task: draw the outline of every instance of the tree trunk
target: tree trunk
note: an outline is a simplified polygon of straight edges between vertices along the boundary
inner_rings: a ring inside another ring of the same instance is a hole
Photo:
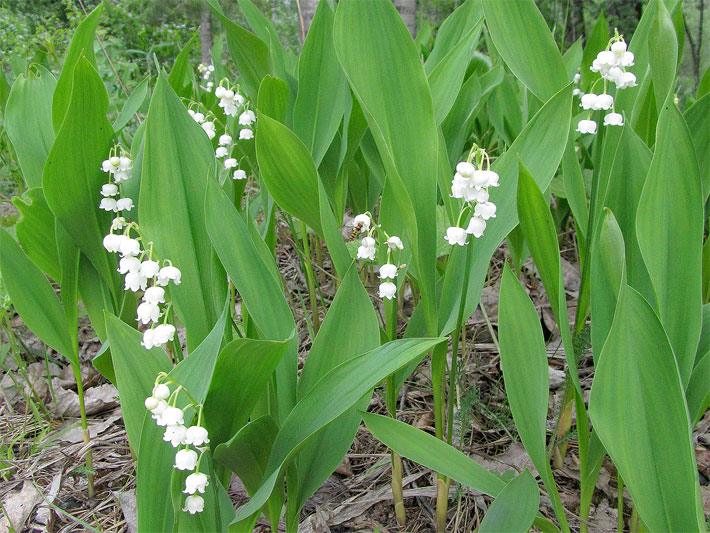
[[[416,34],[416,13],[417,5],[416,0],[392,0],[395,7],[404,21],[412,37],[414,38]]]
[[[213,46],[211,10],[207,5],[203,5],[201,12],[201,18],[199,30],[201,49],[201,62],[207,65],[211,64],[211,50]]]

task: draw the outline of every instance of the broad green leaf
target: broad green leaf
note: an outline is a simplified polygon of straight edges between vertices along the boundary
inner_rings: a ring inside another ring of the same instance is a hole
[[[258,488],[266,467],[274,440],[278,432],[278,426],[270,415],[265,415],[252,421],[239,430],[229,441],[216,447],[214,454],[215,460],[237,474],[242,482],[248,494],[253,494]],[[276,522],[278,522],[283,504],[284,493],[276,488],[264,509],[265,513],[272,514]],[[255,512],[253,516],[243,520],[238,523],[245,533],[253,531],[254,524],[259,516],[259,512]]]
[[[590,399],[590,415],[596,431],[627,486],[641,519],[650,531],[705,531],[704,520],[699,492],[698,477],[683,387],[674,355],[661,323],[651,307],[637,291],[625,284],[621,289],[613,324],[596,368]]]
[[[260,113],[265,114],[274,119],[284,124],[289,125],[292,113],[293,102],[290,97],[290,91],[286,82],[280,79],[270,76],[266,76],[262,81],[258,93],[257,108]]]
[[[540,498],[537,483],[529,470],[525,469],[523,472],[510,481],[498,495],[487,511],[479,528],[479,533],[489,533],[514,532],[527,533],[532,525],[539,506]]]
[[[638,242],[657,296],[658,312],[678,362],[682,384],[687,385],[692,369],[701,327],[701,261],[703,230],[703,196],[697,160],[691,136],[685,121],[675,105],[671,101],[666,103],[659,117],[656,148],[638,206],[636,225]],[[668,203],[669,197],[673,199],[673,208]]]
[[[505,390],[520,438],[533,463],[538,471],[552,500],[556,515],[564,530],[566,523],[564,511],[549,464],[546,448],[546,424],[549,395],[549,373],[546,349],[539,318],[534,305],[510,268],[506,263],[501,284],[499,304],[499,333],[501,366],[505,383]],[[540,263],[536,263],[539,271],[543,270]],[[521,170],[521,180],[525,179]]]
[[[254,323],[262,338],[272,340],[283,340],[289,337],[295,328],[293,316],[283,294],[278,272],[274,273],[267,260],[273,265],[273,257],[263,241],[252,237],[248,227],[241,215],[217,184],[209,182],[205,202],[206,219],[209,236],[219,258],[249,311],[249,318]],[[293,343],[282,359],[276,371],[278,392],[278,420],[283,420],[296,402],[297,349]],[[269,305],[262,304],[269,301]]]
[[[669,94],[674,92],[678,50],[678,43],[673,22],[664,2],[656,2],[656,12],[654,20],[651,26],[648,40],[649,58],[649,63],[656,102],[656,108],[660,110],[667,99]]]
[[[569,139],[561,162],[562,174],[566,197],[573,215],[575,223],[575,232],[585,240],[589,217],[589,209],[583,176],[575,148],[574,137],[571,135]]]
[[[57,83],[51,72],[39,65],[31,66],[27,75],[22,74],[16,78],[8,97],[4,118],[5,128],[15,150],[25,183],[30,188],[40,187],[44,165],[55,137],[51,121],[52,97]]]
[[[180,361],[171,373],[171,377],[188,391],[197,403],[204,403],[215,371],[215,367],[225,335],[225,329],[229,312],[231,299],[228,299],[223,308],[222,313],[210,332],[195,349],[190,352],[189,356]]]
[[[606,49],[609,41],[609,35],[608,24],[603,11],[601,11],[597,20],[591,33],[586,40],[583,52],[583,56],[580,70],[581,78],[579,86],[582,91],[589,92],[593,82],[598,78],[598,73],[592,72],[590,69],[594,60],[599,52]]]
[[[443,22],[437,31],[433,49],[425,61],[425,71],[428,77],[444,58],[461,40],[465,38],[481,18],[482,14],[480,3],[474,0],[467,0],[454,10]]]
[[[444,121],[455,102],[460,90],[467,69],[479,38],[482,26],[482,18],[472,29],[446,54],[428,76],[428,82],[430,87],[437,125]]]
[[[458,482],[479,492],[495,497],[505,488],[506,484],[502,479],[479,464],[474,460],[455,448],[438,438],[410,425],[386,416],[363,412],[362,417],[367,427],[375,438],[402,456],[453,479]]]
[[[192,76],[190,61],[190,56],[193,47],[198,40],[198,36],[196,33],[182,48],[176,58],[172,68],[168,76],[168,82],[174,91],[181,97],[189,97],[192,91],[190,86],[185,87],[187,76],[190,80]]]
[[[520,0],[513,2],[501,2],[497,0],[483,0],[482,4],[488,29],[496,48],[514,75],[542,101],[549,99],[567,84],[567,74],[559,51],[543,17],[532,0]]]
[[[546,190],[560,163],[569,131],[572,90],[571,85],[561,91],[544,105],[526,126],[510,148],[491,166],[500,176],[500,186],[491,190],[491,201],[497,205],[497,218],[490,220],[483,236],[468,245],[474,247],[469,286],[464,317],[470,317],[477,306],[491,257],[502,241],[518,223],[516,201],[519,159],[535,179],[539,189]],[[455,328],[463,277],[462,270],[447,269],[440,302],[439,319],[439,329],[443,335]]]
[[[592,311],[591,334],[594,363],[598,364],[600,354],[611,328],[621,285],[626,282],[626,259],[623,234],[612,211],[605,209],[600,222],[601,227],[599,237],[593,244],[591,252],[591,299]]]
[[[140,439],[140,447],[137,453],[136,472],[137,527],[139,531],[146,531],[165,532],[173,530],[174,515],[170,492],[171,480],[173,470],[175,451],[168,443],[161,440],[165,429],[157,425],[149,412],[144,410],[145,414]]]
[[[270,194],[281,208],[303,221],[322,235],[318,198],[318,177],[316,168],[308,148],[296,135],[280,122],[260,113],[256,136],[256,151],[262,178]]]
[[[583,56],[582,41],[581,37],[566,50],[562,57],[566,72],[568,81],[572,81],[576,73],[579,71]]]
[[[17,239],[28,256],[42,271],[55,281],[59,281],[61,272],[57,251],[55,236],[55,218],[48,206],[41,188],[37,187],[28,190],[21,196],[13,196],[13,205],[21,212],[21,218],[17,223],[15,227]]]
[[[61,278],[59,282],[62,307],[64,312],[66,326],[72,342],[72,352],[66,355],[75,372],[79,371],[78,321],[78,283],[80,252],[62,226],[55,225],[55,235],[58,257],[61,269]]]
[[[52,123],[54,132],[58,134],[66,114],[71,113],[70,106],[70,95],[76,82],[74,70],[82,55],[94,68],[96,64],[94,52],[94,35],[98,21],[103,9],[103,4],[99,4],[77,27],[75,31],[63,62],[63,66],[54,91],[52,105]]]
[[[116,312],[109,288],[96,271],[92,264],[85,255],[82,254],[79,267],[79,291],[80,297],[90,319],[93,328],[101,342],[105,342],[107,338],[107,334],[104,315],[104,310],[111,312]],[[132,299],[134,310],[136,306],[134,295],[124,292],[124,301],[127,305]],[[97,367],[102,374],[111,380],[102,370]]]
[[[135,114],[136,114],[143,104],[147,96],[149,87],[150,77],[146,77],[138,84],[124,104],[120,113],[112,125],[114,131],[118,131],[128,124]]]
[[[703,188],[703,198],[706,202],[710,194],[710,128],[706,127],[710,119],[710,95],[706,94],[685,111],[684,117],[690,131],[698,160]]]
[[[565,355],[570,376],[581,398],[582,392],[577,370],[577,362],[570,330],[560,258],[559,247],[555,224],[547,202],[534,179],[520,161],[517,202],[520,225],[543,283],[562,337]]]
[[[376,348],[380,341],[379,321],[369,297],[359,277],[357,265],[353,264],[349,269],[340,286],[312,345],[302,371],[298,386],[298,398],[303,399],[315,386],[322,377],[335,367],[355,356]],[[340,463],[355,437],[361,418],[357,409],[351,409],[332,422],[303,446],[297,456],[298,482],[297,495],[289,490],[289,498],[296,498],[296,511],[300,510],[308,498],[321,485]],[[369,397],[359,408],[366,409]],[[357,331],[358,335],[351,335],[352,331]]]
[[[642,257],[636,234],[636,218],[639,202],[651,161],[652,154],[644,142],[628,124],[623,127],[617,148],[613,156],[613,164],[610,171],[603,205],[611,210],[615,216],[624,239],[628,283],[642,294],[650,302],[655,302],[655,297],[647,269]],[[609,316],[609,325],[612,323]]]
[[[368,2],[344,0],[339,3],[334,30],[336,52],[370,127],[386,170],[388,183],[392,187],[403,226],[407,232],[405,242],[413,253],[415,271],[426,312],[428,335],[436,334],[436,305],[434,291],[436,255],[436,181],[432,179],[437,169],[437,131],[431,95],[418,52],[401,18],[389,0],[375,0]]]
[[[239,338],[228,343],[219,353],[204,404],[205,424],[209,431],[212,447],[225,443],[248,421],[253,410],[281,358],[292,339],[281,341],[269,341],[245,338]]]
[[[696,364],[694,368],[687,388],[686,395],[691,422],[691,427],[695,427],[703,416],[710,405],[710,352],[706,352],[705,356],[700,359]]]
[[[113,289],[118,279],[116,272],[116,259],[108,255],[102,244],[103,237],[108,233],[114,214],[99,209],[101,186],[108,181],[108,175],[101,171],[101,162],[108,156],[114,131],[106,117],[108,102],[106,91],[98,74],[86,58],[81,57],[76,63],[73,88],[67,111],[67,118],[63,122],[48,157],[44,170],[42,182],[47,204],[75,243],[91,261],[101,276]]]
[[[320,379],[303,399],[297,404],[283,423],[274,444],[267,468],[259,488],[248,504],[240,508],[237,514],[237,521],[245,518],[260,509],[270,495],[285,464],[307,440],[349,409],[386,377],[413,360],[422,358],[427,351],[446,340],[434,337],[434,339],[404,339],[392,341],[366,353],[353,358],[337,366]]]
[[[239,5],[251,29],[263,42],[268,44],[275,72],[278,76],[286,81],[295,93],[296,80],[293,77],[294,71],[296,67],[296,56],[289,50],[285,50],[280,41],[278,32],[273,22],[268,18],[249,0],[238,0]]]
[[[68,358],[75,357],[70,334],[68,330],[62,306],[50,284],[42,272],[30,260],[6,231],[0,230],[0,270],[5,288],[15,308],[23,321],[35,335],[52,348]]]
[[[112,361],[116,379],[115,385],[118,389],[126,433],[130,444],[135,453],[139,453],[141,448],[140,443],[144,420],[147,412],[144,403],[145,399],[152,395],[155,380],[160,372],[169,372],[172,366],[164,350],[157,348],[147,349],[141,345],[142,334],[109,312],[105,312],[106,329],[111,347]],[[148,412],[148,422],[155,424]]]
[[[228,49],[240,75],[240,82],[250,100],[256,101],[260,83],[267,74],[274,74],[272,62],[267,44],[256,36],[230,20],[225,16],[217,0],[205,0],[213,13],[220,21],[226,29]]]
[[[149,240],[153,240],[157,254],[161,260],[168,259],[183,272],[181,284],[169,287],[176,312],[186,326],[188,350],[192,350],[205,338],[216,322],[226,297],[226,281],[223,270],[215,259],[205,224],[204,199],[207,186],[214,170],[214,152],[207,136],[200,126],[192,119],[164,75],[160,75],[152,97],[146,122],[145,145],[140,188],[139,216],[142,230]]]
[[[337,58],[333,42],[333,23],[335,16],[328,2],[319,2],[311,25],[301,51],[298,68],[298,95],[295,102],[293,113],[294,131],[305,144],[311,153],[317,167],[322,160],[342,120],[348,96],[347,82]]]
[[[328,196],[321,181],[319,184],[319,203],[321,223],[323,230],[323,236],[329,252],[331,260],[338,276],[344,277],[352,261],[352,259],[343,240],[342,235],[339,229],[340,225],[335,217]]]

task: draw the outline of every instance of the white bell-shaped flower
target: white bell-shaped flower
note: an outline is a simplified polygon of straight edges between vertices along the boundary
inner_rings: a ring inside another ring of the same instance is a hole
[[[633,53],[629,51],[628,51],[623,54],[623,55],[620,62],[621,66],[627,68],[625,67],[630,67],[634,65],[634,62],[635,58]]]
[[[162,414],[162,418],[166,425],[170,426],[173,425],[184,425],[184,414],[182,409],[176,407],[168,406]]]
[[[486,226],[486,221],[482,218],[477,216],[473,216],[470,221],[465,231],[465,233],[474,235],[475,238],[480,238],[483,234],[485,230]]]
[[[238,121],[239,125],[249,126],[254,123],[256,119],[255,113],[251,110],[245,110],[239,117]]]
[[[116,211],[129,211],[133,209],[134,205],[132,198],[121,198],[116,201]]]
[[[368,214],[359,214],[354,217],[352,222],[354,227],[360,225],[362,231],[368,231],[371,226],[371,220]]]
[[[620,67],[617,66],[610,68],[606,75],[602,76],[609,81],[614,82],[612,83],[618,84],[622,80],[624,75],[624,71]]]
[[[485,188],[481,188],[481,189],[476,191],[475,197],[474,200],[479,203],[483,203],[488,202],[490,195],[487,189]]]
[[[140,273],[140,268],[141,264],[140,260],[136,257],[132,256],[127,256],[120,259],[119,264],[118,272],[121,274],[126,274],[129,272],[135,272]]]
[[[120,157],[120,162],[118,167],[119,171],[123,172],[127,172],[131,170],[132,168],[132,161],[129,157],[123,156]]]
[[[388,246],[390,250],[394,251],[398,249],[402,251],[404,247],[401,239],[397,236],[390,236],[388,240],[384,243],[388,245]]]
[[[203,129],[210,139],[214,138],[216,136],[216,132],[214,122],[210,121],[206,121],[201,125]]]
[[[195,112],[191,110],[187,111],[190,113],[192,117],[198,124],[202,124],[204,122],[205,118],[204,114],[199,112]]]
[[[622,77],[618,80],[616,80],[616,89],[623,89],[637,86],[636,80],[636,76],[630,72],[624,72]]]
[[[156,261],[150,260],[144,260],[141,264],[140,269],[140,273],[147,278],[151,278],[155,277],[158,273],[160,269],[160,265]]]
[[[227,156],[229,153],[229,149],[223,146],[219,146],[215,151],[215,157],[217,158],[221,158]]]
[[[116,184],[112,183],[108,183],[103,185],[101,191],[101,195],[105,197],[110,197],[115,196],[119,193],[118,188]]]
[[[185,505],[182,510],[191,514],[194,514],[202,512],[204,508],[204,500],[201,496],[197,495],[189,495],[185,501]]]
[[[604,126],[623,126],[623,117],[620,113],[613,112],[612,113],[606,114],[604,118]]]
[[[148,303],[155,304],[164,303],[165,290],[161,287],[157,286],[153,286],[146,289],[144,293],[143,300]]]
[[[376,243],[374,239],[370,237],[365,237],[361,240],[361,244],[357,251],[357,258],[359,259],[374,260],[376,253]]]
[[[127,225],[126,220],[123,216],[118,216],[113,219],[111,225],[111,231],[117,231],[122,229]]]
[[[152,410],[158,407],[160,403],[158,399],[153,396],[151,396],[146,398],[144,404],[147,410]]]
[[[161,346],[174,339],[175,331],[175,327],[171,324],[160,324],[154,328],[153,342],[155,346]]]
[[[456,198],[463,199],[468,191],[471,187],[471,179],[463,176],[457,172],[454,176],[451,187],[451,197]]]
[[[177,447],[185,444],[185,436],[187,429],[184,425],[168,425],[165,431],[163,437],[163,441],[170,442],[173,447]]]
[[[172,266],[166,266],[160,269],[158,276],[156,281],[157,285],[164,286],[168,285],[169,281],[173,281],[174,285],[179,285],[181,282],[181,271],[177,267],[170,265]]]
[[[471,184],[476,188],[487,187],[490,179],[489,175],[489,171],[483,170],[476,170],[471,180]]]
[[[243,180],[247,179],[247,175],[245,171],[241,169],[238,169],[234,171],[233,175],[233,179],[236,180]]]
[[[197,447],[201,446],[210,442],[207,429],[201,426],[192,426],[187,429],[186,438],[185,436],[186,443]]]
[[[182,493],[189,494],[195,494],[196,492],[203,493],[205,492],[205,488],[209,485],[208,478],[206,474],[199,472],[190,474],[185,481],[185,489]]]
[[[225,133],[219,137],[218,144],[221,146],[227,146],[231,145],[233,140],[231,136],[230,135]]]
[[[458,245],[463,246],[468,242],[466,241],[467,235],[466,230],[462,228],[458,227],[448,227],[445,238],[450,245]]]
[[[216,98],[223,98],[227,89],[224,87],[220,85],[221,86],[216,87],[214,93]]]
[[[621,58],[627,50],[627,44],[623,41],[617,41],[611,44],[611,50],[617,57]]]
[[[147,278],[143,276],[138,272],[133,271],[129,271],[126,275],[124,279],[125,283],[125,290],[129,290],[133,292],[140,290],[145,290],[147,287]]]
[[[596,134],[597,130],[597,123],[592,120],[583,119],[579,121],[576,131],[577,131],[583,134],[589,133],[590,134]]]
[[[480,203],[475,206],[474,213],[474,217],[479,217],[485,220],[496,217],[496,205],[491,202],[487,202],[483,203]]]
[[[250,129],[245,128],[240,130],[239,137],[240,140],[248,140],[253,138],[254,134],[252,130]]]
[[[582,96],[580,105],[584,110],[596,109],[597,101],[597,95],[593,93],[587,93]]]
[[[103,245],[106,250],[111,253],[116,253],[120,251],[120,247],[121,243],[126,237],[124,235],[120,235],[111,233],[104,237],[103,241]]]
[[[123,257],[128,256],[135,256],[140,255],[141,251],[140,247],[140,243],[138,240],[131,238],[127,237],[124,239],[122,239],[120,246],[120,252]]]
[[[152,394],[153,397],[159,400],[167,400],[170,395],[170,390],[167,384],[156,384],[153,389]]]
[[[198,458],[197,454],[194,450],[188,449],[182,449],[177,452],[175,457],[175,461],[174,468],[181,470],[194,470],[197,463]]]
[[[234,158],[229,158],[224,161],[224,168],[227,170],[237,167],[238,163],[236,159]]]
[[[379,285],[378,291],[378,295],[380,298],[393,299],[396,294],[396,285],[391,282],[384,282]]]
[[[112,198],[102,198],[99,205],[99,208],[106,211],[110,211],[117,212],[117,203],[116,199]]]
[[[156,346],[154,343],[154,329],[149,329],[144,331],[143,336],[141,343],[146,349],[150,349]]]
[[[499,185],[499,180],[500,178],[498,173],[492,170],[488,170],[487,172],[486,170],[488,177],[488,182],[487,187],[498,187]]]
[[[614,100],[612,96],[604,93],[597,95],[596,102],[595,110],[606,110],[610,109],[613,105]]]
[[[158,400],[158,404],[155,408],[151,409],[150,410],[152,414],[152,418],[156,420],[161,417],[162,417],[163,412],[164,413],[168,406],[167,402],[164,400]]]
[[[379,277],[382,279],[393,279],[397,276],[398,268],[395,264],[387,263],[379,267]]]
[[[459,162],[456,167],[456,172],[465,178],[469,178],[473,177],[475,170],[474,165],[469,162]]]
[[[151,322],[157,322],[160,317],[160,310],[158,305],[151,303],[147,302],[143,302],[138,305],[136,312],[137,312],[137,321],[145,325]]]

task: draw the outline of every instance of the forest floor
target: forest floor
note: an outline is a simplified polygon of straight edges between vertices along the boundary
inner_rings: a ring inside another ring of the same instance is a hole
[[[89,499],[76,385],[67,361],[42,344],[24,325],[19,317],[5,312],[0,355],[0,512],[0,532],[136,531],[135,470],[122,419],[117,390],[92,368],[91,361],[101,345],[85,316],[80,319],[79,341],[93,456],[95,495]],[[433,531],[435,484],[431,472],[404,458],[404,493],[408,526],[399,528],[394,517],[390,484],[390,466],[388,450],[373,438],[363,424],[342,464],[310,499],[303,511],[300,532],[400,531],[419,532]],[[529,469],[537,474],[519,440],[505,396],[496,338],[499,277],[507,252],[503,245],[494,256],[478,310],[467,322],[461,348],[456,394],[459,402],[455,423],[458,447],[488,469],[500,471]],[[565,392],[564,355],[544,289],[529,262],[522,280],[537,307],[547,337],[550,383],[548,430],[554,434]],[[402,388],[397,418],[433,434],[433,399],[429,364],[425,360]],[[599,476],[590,519],[590,531],[615,531],[617,526],[617,473],[607,458]],[[477,492],[451,484],[448,531],[472,532],[479,524],[491,500]],[[563,461],[555,463],[554,474],[573,529],[578,529],[579,475],[575,434],[570,433]],[[297,253],[283,235],[277,248],[279,267],[295,302],[308,301],[305,279]],[[710,412],[706,414],[693,434],[706,513],[710,508]],[[579,279],[573,251],[564,252],[563,267],[569,307],[573,320]],[[299,328],[301,355],[305,355],[311,343],[303,307],[294,308]],[[580,361],[580,377],[586,394],[591,386],[593,371],[590,353]],[[248,500],[240,481],[234,476],[229,490],[236,506]],[[321,272],[321,290],[326,301],[332,299],[333,285],[325,270]],[[384,399],[378,388],[370,404],[370,411],[385,413]],[[624,493],[624,518],[627,525],[632,500]],[[542,513],[553,517],[549,500],[542,494]],[[268,525],[260,523],[255,531],[270,531]],[[404,305],[411,305],[411,295],[404,294]]]

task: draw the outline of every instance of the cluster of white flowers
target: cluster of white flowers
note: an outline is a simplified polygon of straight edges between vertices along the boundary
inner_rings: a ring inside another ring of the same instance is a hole
[[[203,113],[188,109],[188,112],[195,121],[196,122],[201,125],[202,128],[208,136],[211,141],[216,135],[216,128],[215,124],[213,120],[207,120],[208,116],[207,118]]]
[[[211,92],[213,86],[213,82],[209,79],[214,71],[214,65],[211,64],[207,65],[203,63],[200,63],[197,68],[197,69],[201,76],[202,80],[206,82],[205,86],[201,86],[202,89],[208,92]]]
[[[600,94],[589,93],[583,95],[577,88],[574,93],[581,97],[580,106],[585,110],[612,110],[604,115],[603,126],[623,126],[623,115],[614,111],[614,99],[612,95],[606,93],[608,83],[613,82],[618,90],[636,86],[636,76],[625,69],[634,65],[634,54],[627,50],[627,44],[616,31],[607,48],[599,52],[589,70],[599,73],[604,85],[604,92]],[[585,134],[597,134],[597,123],[593,120],[586,118],[579,121],[576,131]]]
[[[228,157],[231,151],[233,144],[233,138],[227,133],[225,133],[219,137],[218,146],[215,152],[216,159],[226,158],[223,163],[225,170],[230,170],[234,168],[232,179],[239,180],[246,179],[247,175],[245,171],[238,168],[238,162],[236,158]]]
[[[457,225],[448,228],[445,237],[449,244],[464,246],[467,242],[467,236],[471,234],[476,238],[480,238],[484,233],[488,220],[496,217],[496,205],[489,200],[489,187],[499,187],[499,175],[490,169],[490,162],[485,150],[481,149],[474,145],[467,160],[457,164],[451,188],[451,197],[459,199],[464,199],[464,203],[459,213]],[[473,211],[469,221],[464,229],[463,221]],[[478,168],[472,163],[475,156]]]
[[[118,184],[119,184],[131,178],[132,161],[129,156],[129,154],[119,147],[114,147],[111,152],[108,159],[103,161],[101,169],[105,172],[109,173],[109,182],[103,185],[101,189],[102,198],[99,205],[100,209],[116,213],[123,211],[129,211],[133,209],[134,205],[131,198],[116,198],[119,194]]]
[[[152,417],[160,427],[165,427],[163,440],[170,443],[175,448],[180,448],[176,453],[174,468],[184,471],[193,471],[186,478],[183,493],[187,495],[183,511],[193,514],[204,511],[204,499],[197,493],[204,494],[206,488],[209,484],[208,476],[200,471],[200,461],[205,449],[204,445],[209,444],[208,431],[201,426],[202,412],[202,406],[194,403],[191,397],[189,407],[194,407],[198,412],[198,421],[196,426],[185,427],[184,410],[176,407],[178,395],[183,388],[179,386],[171,393],[169,386],[161,381],[168,376],[162,372],[157,378],[151,396],[145,399],[145,407],[152,413]]]
[[[374,261],[376,257],[378,243],[376,237],[382,232],[386,238],[383,244],[387,246],[387,258],[385,263],[379,267],[379,276],[381,280],[378,291],[378,296],[381,298],[393,299],[396,294],[397,287],[395,281],[389,281],[396,279],[400,266],[392,262],[393,255],[398,251],[404,248],[402,241],[398,236],[389,236],[382,230],[379,225],[373,225],[370,213],[366,213],[355,216],[352,222],[354,226],[353,237],[360,232],[365,232],[368,234],[361,239],[357,252],[357,258],[365,260]]]
[[[254,112],[248,108],[248,103],[240,92],[238,86],[230,88],[227,81],[223,80],[215,90],[215,96],[220,99],[218,104],[223,110],[225,115],[235,117],[239,114],[238,123],[240,127],[239,136],[240,141],[254,138],[254,133],[251,127],[256,120],[256,116]]]
[[[147,251],[141,248],[142,240],[137,223],[128,222],[121,211],[133,209],[133,201],[129,198],[115,200],[112,196],[118,195],[118,186],[110,181],[102,186],[101,193],[105,197],[101,200],[100,208],[115,211],[119,214],[112,222],[109,234],[104,237],[103,245],[108,252],[121,254],[118,272],[124,275],[125,289],[135,292],[139,290],[144,291],[143,300],[137,309],[137,321],[145,325],[151,323],[151,328],[144,331],[142,345],[149,349],[155,346],[161,346],[174,339],[175,327],[167,323],[157,324],[162,316],[167,317],[167,313],[161,310],[160,304],[165,304],[165,288],[171,281],[177,285],[181,282],[181,271],[166,260],[163,266],[153,259],[153,246],[150,242]],[[130,170],[133,162],[125,154],[121,156],[111,155],[108,160],[104,161],[103,168],[112,168],[122,163]],[[111,200],[116,208],[107,209],[106,200]],[[138,233],[137,239],[130,236],[133,229]],[[112,166],[112,159],[124,160]],[[116,154],[119,148],[114,146],[111,154]],[[116,172],[111,172],[111,179],[116,180]],[[121,181],[131,178],[129,172]]]

